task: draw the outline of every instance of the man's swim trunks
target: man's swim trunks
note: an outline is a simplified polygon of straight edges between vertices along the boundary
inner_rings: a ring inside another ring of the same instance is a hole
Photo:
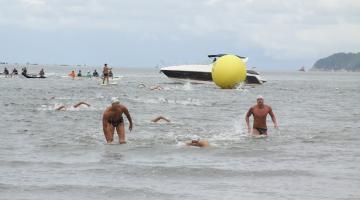
[[[267,135],[267,128],[257,128],[255,127],[256,131],[257,129],[259,133],[261,135]]]
[[[124,121],[123,117],[121,117],[117,120],[113,120],[115,119],[111,118],[107,121],[111,124],[112,124],[113,127],[117,127],[119,124],[124,122]]]

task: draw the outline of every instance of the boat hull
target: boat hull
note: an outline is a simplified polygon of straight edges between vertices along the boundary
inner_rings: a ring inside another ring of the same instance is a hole
[[[23,76],[27,78],[47,78],[45,76],[41,76],[36,74],[26,74],[22,73]]]
[[[174,80],[179,80],[179,81],[183,80],[187,81],[206,82],[211,82],[213,81],[211,72],[207,71],[191,71],[173,70],[161,70],[161,72],[165,74],[168,77],[173,79]],[[266,81],[259,78],[259,75],[251,74],[247,73],[247,74],[245,82],[247,84],[261,84]]]

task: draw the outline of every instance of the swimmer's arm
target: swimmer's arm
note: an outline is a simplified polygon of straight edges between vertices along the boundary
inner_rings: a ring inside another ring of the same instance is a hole
[[[270,106],[269,116],[270,115],[274,124],[274,126],[277,130],[278,128],[278,126],[276,118]]]
[[[249,134],[251,131],[249,118],[252,114],[252,106],[248,111],[245,118],[247,127],[248,129]]]
[[[123,111],[127,118],[130,124],[129,125],[129,129],[131,132],[133,124],[132,123],[132,119],[130,114],[127,108],[125,107],[123,107]]]
[[[55,109],[55,110],[59,111],[62,110],[66,110],[65,106],[61,106]]]
[[[169,122],[171,121],[162,116],[158,116],[157,118],[150,120],[155,123],[162,119],[163,120],[167,121],[165,122]]]
[[[81,105],[87,105],[89,108],[90,106],[91,105],[85,102],[80,102],[74,105],[75,109],[76,108]]]

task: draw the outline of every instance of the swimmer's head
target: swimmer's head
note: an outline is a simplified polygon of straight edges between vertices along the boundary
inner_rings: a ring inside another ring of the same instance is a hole
[[[120,102],[118,98],[116,97],[112,97],[111,100],[111,104],[119,104]]]
[[[258,105],[262,105],[264,103],[264,99],[263,96],[259,95],[257,97],[257,103]]]
[[[191,141],[192,143],[196,143],[200,141],[200,137],[196,135],[195,135],[191,137]]]

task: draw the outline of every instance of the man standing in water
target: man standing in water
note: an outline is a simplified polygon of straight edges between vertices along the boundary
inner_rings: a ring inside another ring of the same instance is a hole
[[[132,120],[130,114],[128,110],[124,105],[120,104],[118,99],[113,97],[112,101],[112,105],[107,108],[106,109],[103,114],[103,130],[107,143],[112,143],[113,141],[114,132],[115,128],[119,137],[119,143],[121,144],[126,144],[125,135],[124,120],[121,114],[125,114],[130,124],[129,125],[129,131],[133,130],[132,129]]]
[[[278,128],[278,126],[276,118],[273,112],[271,107],[265,104],[264,103],[264,99],[262,96],[258,96],[257,99],[257,104],[251,107],[247,113],[246,116],[246,123],[248,130],[249,133],[251,133],[249,118],[252,114],[254,119],[253,128],[252,134],[257,136],[258,135],[262,135],[266,136],[267,135],[267,131],[266,118],[268,114],[271,116],[275,128]]]
[[[104,64],[103,71],[103,84],[105,84],[105,78],[107,82],[108,85],[109,83],[109,72],[110,68],[106,65],[108,64]]]

